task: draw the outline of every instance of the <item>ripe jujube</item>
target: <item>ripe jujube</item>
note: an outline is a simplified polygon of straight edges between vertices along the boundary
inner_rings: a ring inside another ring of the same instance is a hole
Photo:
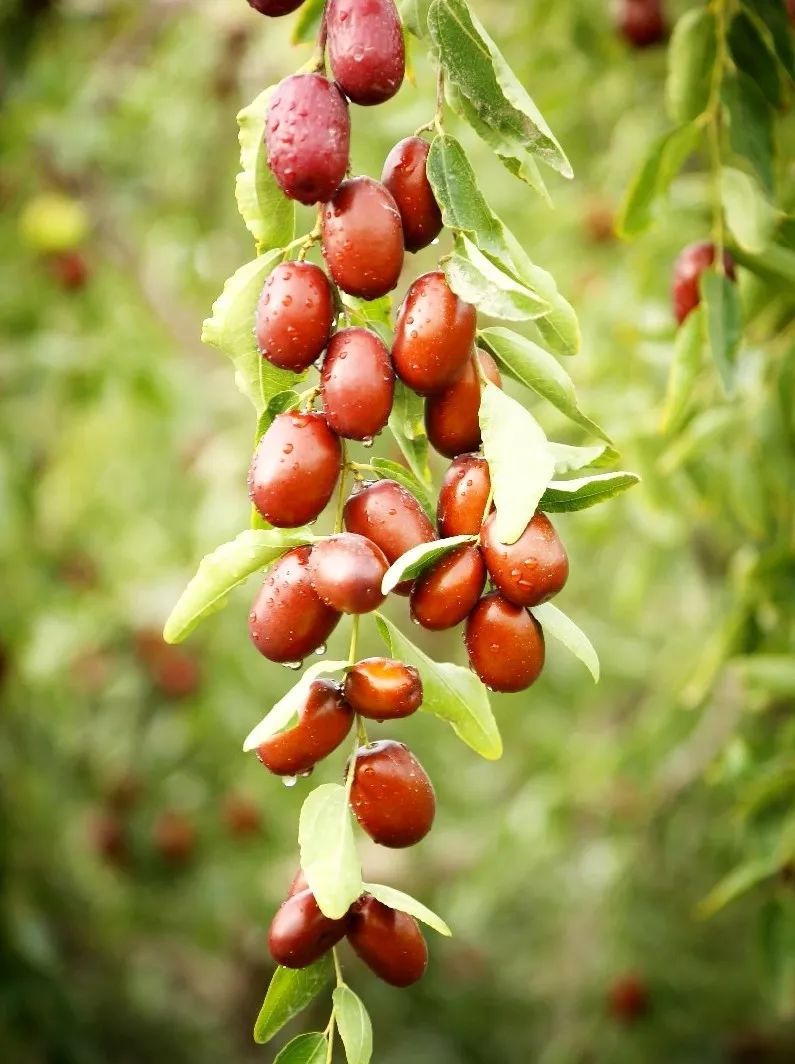
[[[484,588],[486,577],[486,568],[480,551],[476,545],[463,545],[445,556],[416,580],[410,596],[410,607],[412,619],[429,630],[442,630],[450,628],[464,621],[479,600]]]
[[[352,905],[349,917],[348,940],[356,953],[382,980],[396,987],[406,987],[418,981],[425,972],[428,959],[427,946],[416,920],[408,914],[388,907],[370,895],[364,895]]]
[[[347,913],[341,919],[333,920],[323,915],[310,889],[304,889],[288,896],[277,911],[271,923],[268,938],[269,949],[274,960],[282,966],[293,969],[303,968],[315,962],[338,943],[345,935],[349,926],[349,917]]]
[[[405,71],[405,50],[401,23],[393,0],[330,0],[327,10],[328,47],[331,69],[341,89],[355,103],[366,106],[382,103],[396,94],[402,83]]]
[[[496,517],[490,514],[483,526],[481,534],[481,546],[487,569],[494,584],[506,599],[518,605],[530,607],[544,602],[556,595],[565,585],[569,570],[568,558],[563,544],[548,518],[542,512],[537,512],[517,541],[511,544],[501,543],[496,535]]]
[[[449,287],[443,272],[437,271],[423,275],[412,284],[402,304],[397,318],[392,355],[395,371],[404,383],[419,394],[427,396],[445,390],[464,371],[474,344],[476,328],[476,309],[455,295]]]
[[[328,347],[321,374],[321,394],[327,423],[334,432],[345,438],[366,441],[377,435],[386,425],[392,408],[394,393],[394,373],[388,351],[379,337],[372,331],[361,328],[348,328],[335,333]]]
[[[359,177],[344,182],[324,206],[322,226],[322,252],[332,278],[344,292],[371,301],[386,294],[396,287],[402,269],[404,254],[403,235],[400,216],[392,196],[382,184],[368,177]]]
[[[257,306],[255,330],[259,352],[273,365],[296,372],[304,371],[317,359],[328,344],[334,317],[332,291],[326,276],[320,268],[311,263],[292,261],[278,265],[265,281]]]
[[[249,5],[260,13],[270,17],[278,17],[291,13],[301,6],[304,0],[248,0]]]
[[[293,528],[315,520],[325,507],[333,493],[342,466],[342,453],[339,439],[329,428],[323,416],[317,413],[290,412],[278,415],[262,437],[252,460],[248,478],[249,494],[252,502],[265,520],[276,527]]]
[[[327,680],[315,680],[310,686],[303,704],[298,712],[298,721],[292,728],[267,738],[257,749],[257,757],[274,774],[284,776],[296,776],[307,772],[339,746],[350,730],[354,717],[354,712],[344,699],[340,685]]]
[[[375,842],[388,847],[401,848],[413,845],[420,841],[430,830],[435,814],[435,796],[431,782],[419,762],[404,744],[389,740],[381,740],[360,748],[357,753],[350,795],[350,804],[361,827]]]
[[[380,586],[389,564],[381,549],[366,537],[351,533],[342,533],[323,539],[314,546],[309,563],[310,576],[314,589],[327,605],[341,612],[353,614],[361,614],[369,612],[381,605],[385,598]]]
[[[453,458],[463,453],[477,450],[482,440],[479,420],[480,394],[480,379],[474,362],[475,356],[479,359],[482,370],[487,379],[497,387],[501,387],[501,377],[495,362],[488,352],[478,349],[472,356],[462,373],[448,388],[426,399],[425,404],[425,425],[430,443],[442,455]]]
[[[672,298],[674,311],[678,325],[682,323],[687,317],[700,303],[700,278],[703,272],[713,266],[716,248],[713,243],[705,241],[693,243],[684,248],[677,258],[674,266],[672,288]],[[734,260],[728,251],[724,251],[723,256],[724,272],[732,282],[736,277]]]
[[[423,689],[419,674],[415,668],[396,660],[378,657],[360,660],[347,672],[343,695],[354,711],[367,718],[380,721],[404,718],[414,713],[422,703]]]
[[[494,592],[481,599],[470,614],[465,628],[465,642],[471,666],[484,683],[493,691],[508,693],[524,690],[538,678],[544,665],[545,646],[542,628],[526,608],[512,604],[498,592]]]
[[[461,535],[478,535],[486,515],[485,511],[491,488],[489,468],[485,459],[475,454],[465,454],[458,457],[451,463],[444,477],[438,498],[437,521],[440,535],[445,538]]]
[[[386,159],[381,179],[395,199],[402,221],[405,247],[410,252],[414,253],[429,245],[439,234],[443,225],[442,216],[427,175],[426,167],[430,146],[428,142],[414,135],[401,141],[393,147]]]
[[[617,25],[626,40],[636,48],[645,48],[663,42],[667,35],[667,28],[661,0],[623,0],[617,15]]]

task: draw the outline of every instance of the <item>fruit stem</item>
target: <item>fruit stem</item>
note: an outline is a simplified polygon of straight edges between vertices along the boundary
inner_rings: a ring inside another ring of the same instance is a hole
[[[488,494],[483,513],[480,522],[481,530],[490,512],[493,501],[493,486],[490,485]],[[478,544],[480,541],[480,532],[478,538]]]
[[[434,118],[434,126],[440,135],[444,135],[444,130],[443,126],[444,118],[445,93],[444,84],[444,72],[440,63],[437,73],[436,110]]]
[[[327,1028],[327,1041],[326,1064],[332,1064],[336,1018],[335,1012],[333,1009],[332,1011]],[[335,954],[335,962],[336,960],[336,952]]]
[[[352,619],[350,645],[349,650],[348,665],[350,666],[355,665],[357,648],[359,624],[360,616],[355,614]]]
[[[339,482],[337,505],[334,528],[334,534],[338,534],[342,531],[345,500],[346,481],[348,468],[346,448],[346,441],[341,439],[342,461]],[[356,630],[356,625],[358,621],[358,617],[354,617],[354,633]]]
[[[313,71],[326,73],[326,63],[325,56],[328,30],[327,23],[327,4],[324,4],[323,14],[321,18],[313,66]]]
[[[296,259],[297,261],[302,262],[311,248],[319,241],[322,233],[322,226],[323,208],[322,204],[318,206],[316,220],[312,230],[308,233],[301,243]]]
[[[707,124],[707,135],[711,174],[713,186],[713,242],[715,246],[714,267],[719,273],[724,273],[724,262],[723,255],[725,239],[721,187],[721,92],[724,72],[728,57],[726,42],[726,28],[727,0],[713,0],[712,4],[716,25],[717,49],[712,73],[709,99],[704,118]]]
[[[304,391],[299,394],[299,407],[304,413],[312,409],[320,391],[320,386],[317,385]]]
[[[364,722],[364,719],[359,715],[357,715],[357,741],[360,746],[367,746],[369,743],[369,739]]]
[[[337,987],[338,986],[344,985],[344,980],[338,954],[335,946],[332,950],[332,954],[334,963],[336,980]]]

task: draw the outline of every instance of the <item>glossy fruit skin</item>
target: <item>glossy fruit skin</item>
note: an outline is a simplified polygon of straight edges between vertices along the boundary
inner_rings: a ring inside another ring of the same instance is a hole
[[[568,577],[569,565],[565,548],[548,518],[538,511],[531,520],[521,537],[514,544],[506,545],[497,540],[495,515],[490,515],[483,526],[481,534],[481,547],[488,572],[494,584],[505,598],[517,605],[531,607],[547,601],[562,589]]]
[[[327,605],[340,612],[351,614],[361,614],[370,612],[380,606],[386,597],[381,591],[381,583],[389,566],[385,556],[377,545],[365,537],[351,533],[342,533],[324,539],[315,545],[312,551],[309,564],[310,578],[315,591]]]
[[[412,619],[427,629],[436,631],[450,628],[464,621],[479,600],[485,586],[486,568],[480,551],[476,545],[464,545],[442,558],[440,562],[424,573],[415,581],[410,598],[410,608]]]
[[[441,454],[449,458],[453,458],[463,453],[478,450],[482,441],[479,421],[480,383],[473,358],[478,357],[483,371],[487,379],[498,387],[502,385],[500,374],[494,360],[488,352],[479,349],[470,359],[461,375],[447,389],[428,398],[425,402],[425,424],[430,443]]]
[[[427,945],[415,919],[409,915],[386,906],[369,895],[363,895],[351,908],[349,920],[348,939],[355,952],[382,980],[395,987],[406,987],[418,981],[426,970],[428,959]]]
[[[339,621],[340,613],[325,605],[312,587],[308,565],[311,549],[305,546],[295,548],[284,555],[272,566],[253,604],[249,619],[249,630],[252,641],[262,655],[274,662],[287,663],[299,662],[325,643]]]
[[[672,289],[672,302],[677,323],[681,325],[686,318],[700,303],[699,281],[702,273],[713,265],[715,257],[715,247],[713,243],[706,241],[691,244],[684,248],[677,258],[674,267]],[[732,281],[736,279],[734,260],[728,251],[724,251],[724,269],[727,276]]]
[[[329,344],[321,374],[321,394],[327,423],[336,434],[347,439],[371,440],[386,426],[393,405],[395,378],[388,350],[378,336],[372,331],[359,327],[344,329],[336,333]]]
[[[408,387],[425,396],[444,391],[465,369],[474,345],[476,326],[476,313],[474,307],[458,298],[450,289],[442,272],[436,271],[421,276],[411,285],[398,314],[392,353],[393,365],[398,376]]]
[[[324,272],[316,265],[304,262],[291,261],[277,265],[265,282],[257,305],[255,329],[259,352],[273,365],[296,372],[304,371],[318,358],[328,344],[334,317],[332,290]]]
[[[311,522],[318,517],[331,498],[341,469],[342,453],[339,438],[329,429],[323,416],[317,413],[288,412],[277,416],[262,438],[254,455],[248,477],[249,496],[260,514],[274,527],[291,528]]]
[[[355,103],[366,106],[379,104],[391,98],[398,92],[405,74],[405,50],[401,23],[393,0],[330,0],[327,11],[328,47],[331,69],[341,89]]]
[[[350,141],[350,120],[347,102],[336,85],[318,73],[293,75],[284,79],[278,86],[269,105],[265,136],[269,165],[278,184],[288,197],[308,206],[332,198],[343,179],[348,165]]]
[[[379,298],[396,287],[402,269],[404,256],[403,235],[399,212],[392,196],[382,184],[368,177],[358,177],[344,182],[324,206],[322,225],[322,252],[332,279],[346,293],[368,300]]]
[[[628,43],[640,49],[652,46],[664,42],[667,36],[667,25],[660,0],[624,0],[618,14],[618,27]]]
[[[350,797],[350,804],[362,828],[376,843],[392,848],[403,848],[416,844],[430,831],[435,815],[435,797],[432,784],[419,762],[404,744],[391,740],[383,740],[361,747],[358,751]]]
[[[457,457],[450,465],[445,475],[440,489],[437,511],[437,522],[440,536],[445,539],[458,535],[479,535],[490,490],[490,474],[486,460],[475,454],[464,454]]]
[[[268,938],[269,949],[274,960],[284,967],[295,969],[303,968],[315,962],[338,943],[346,934],[349,924],[348,914],[337,920],[331,920],[322,914],[311,891],[307,888],[289,896],[278,909],[271,923]]]
[[[249,5],[260,13],[270,17],[279,17],[290,13],[296,10],[305,0],[248,0]]]
[[[305,701],[299,712],[299,718],[294,727],[270,737],[257,748],[257,757],[273,774],[284,776],[295,776],[307,772],[339,746],[350,730],[354,717],[353,711],[344,699],[339,685],[327,680],[316,680],[311,684]]]
[[[385,160],[381,181],[391,193],[396,203],[402,220],[405,249],[414,253],[428,246],[439,234],[443,226],[442,216],[427,175],[426,168],[430,144],[421,138],[413,136],[396,143]]]
[[[541,673],[545,657],[544,636],[540,625],[525,608],[510,603],[496,591],[481,599],[470,614],[466,624],[465,642],[471,666],[484,683],[493,691],[507,693],[521,691],[532,685]]]
[[[355,712],[366,718],[380,721],[404,718],[414,713],[422,703],[423,695],[422,683],[418,671],[413,667],[393,659],[374,657],[358,661],[347,674],[344,687],[344,696]]]

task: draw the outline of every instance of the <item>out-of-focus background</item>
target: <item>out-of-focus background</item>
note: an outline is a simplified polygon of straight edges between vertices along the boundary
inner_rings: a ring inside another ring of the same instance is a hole
[[[0,143],[0,702],[0,1059],[11,1064],[270,1061],[275,1050],[254,1046],[250,1031],[272,969],[264,935],[296,864],[296,824],[307,781],[288,790],[240,748],[244,734],[295,677],[256,655],[246,633],[249,586],[181,648],[164,647],[158,631],[201,555],[245,528],[252,415],[224,358],[199,343],[200,324],[227,276],[253,253],[232,194],[238,163],[235,113],[264,87],[305,63],[312,49],[290,47],[291,19],[265,20],[240,0],[2,0]],[[551,646],[544,677],[525,695],[495,700],[507,751],[501,763],[482,762],[435,719],[415,717],[392,732],[410,742],[438,788],[437,826],[416,850],[366,853],[368,876],[410,890],[450,920],[456,937],[432,940],[428,976],[409,992],[383,987],[346,952],[346,971],[372,1014],[381,1064],[778,1061],[795,1060],[795,872],[787,862],[795,768],[792,645],[793,368],[790,317],[788,291],[763,299],[745,277],[743,295],[754,308],[737,398],[707,411],[673,444],[657,431],[674,330],[668,299],[670,264],[682,245],[709,233],[704,180],[697,164],[675,186],[666,216],[634,245],[615,240],[611,221],[632,174],[666,123],[662,101],[666,48],[635,52],[615,32],[608,2],[476,0],[473,4],[546,115],[575,165],[574,183],[550,177],[554,211],[515,181],[466,129],[460,133],[491,202],[578,309],[585,336],[583,355],[568,363],[586,409],[605,426],[644,483],[617,502],[556,520],[571,556],[571,578],[560,602],[597,643],[605,675],[597,688],[577,661]],[[378,110],[353,109],[353,171],[378,175],[389,147],[432,116],[433,72],[415,48],[416,82]],[[791,181],[792,121],[783,110],[779,122],[783,206]],[[432,640],[434,657],[461,660],[459,633]],[[406,281],[434,264],[437,248],[407,260]],[[577,440],[544,409],[545,426],[555,438]],[[314,779],[337,779],[340,756],[316,770]]]

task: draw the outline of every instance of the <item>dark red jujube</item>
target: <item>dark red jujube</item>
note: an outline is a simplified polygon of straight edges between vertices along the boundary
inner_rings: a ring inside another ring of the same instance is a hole
[[[321,374],[321,393],[326,421],[335,433],[347,439],[368,440],[376,436],[386,426],[392,407],[394,395],[395,379],[388,350],[376,334],[364,328],[347,328],[336,333],[329,344]]]
[[[490,477],[487,460],[475,454],[462,454],[453,461],[446,472],[440,489],[437,511],[437,520],[440,536],[446,539],[457,535],[479,535],[485,515],[485,510],[490,491]]]
[[[463,372],[449,388],[425,400],[425,424],[430,443],[441,454],[452,459],[462,453],[476,451],[482,441],[479,420],[481,386],[473,358],[478,357],[483,372],[487,379],[498,387],[502,384],[500,374],[492,356],[487,351],[479,350],[470,359]]]
[[[328,344],[334,317],[332,290],[326,276],[320,268],[311,263],[293,261],[279,264],[266,280],[258,302],[256,316],[256,336],[260,353],[273,365],[296,372],[302,372],[316,361]]]
[[[355,103],[366,106],[382,103],[395,95],[401,86],[405,71],[405,50],[401,22],[393,0],[330,0],[327,9],[328,51],[332,72],[342,90]]]
[[[369,895],[363,895],[351,908],[349,918],[348,939],[353,949],[378,977],[394,987],[406,987],[418,981],[426,970],[428,958],[427,946],[416,920],[406,913],[390,908]]]
[[[413,136],[400,141],[390,152],[385,162],[381,180],[391,193],[397,205],[402,221],[405,247],[410,252],[414,253],[429,245],[439,234],[443,225],[441,212],[428,179],[426,169],[430,144],[423,139]]]
[[[524,690],[536,681],[543,668],[545,656],[545,643],[541,627],[527,609],[509,602],[496,591],[481,599],[469,615],[465,632],[465,642],[471,666],[484,683],[493,691],[508,693]]]
[[[450,386],[465,369],[473,348],[476,329],[476,308],[457,297],[450,289],[443,273],[438,271],[423,275],[412,284],[402,304],[398,315],[392,352],[393,365],[398,376],[408,387],[425,396],[443,391]]]
[[[315,680],[310,686],[303,704],[298,712],[298,722],[291,728],[268,738],[257,749],[257,757],[274,774],[284,776],[296,776],[307,772],[339,746],[350,730],[354,717],[353,711],[343,697],[340,685],[327,680]]]
[[[322,226],[322,252],[332,278],[345,293],[368,300],[379,298],[396,287],[402,269],[404,254],[403,235],[399,212],[391,195],[383,185],[368,177],[359,177],[344,182],[324,207]]]

